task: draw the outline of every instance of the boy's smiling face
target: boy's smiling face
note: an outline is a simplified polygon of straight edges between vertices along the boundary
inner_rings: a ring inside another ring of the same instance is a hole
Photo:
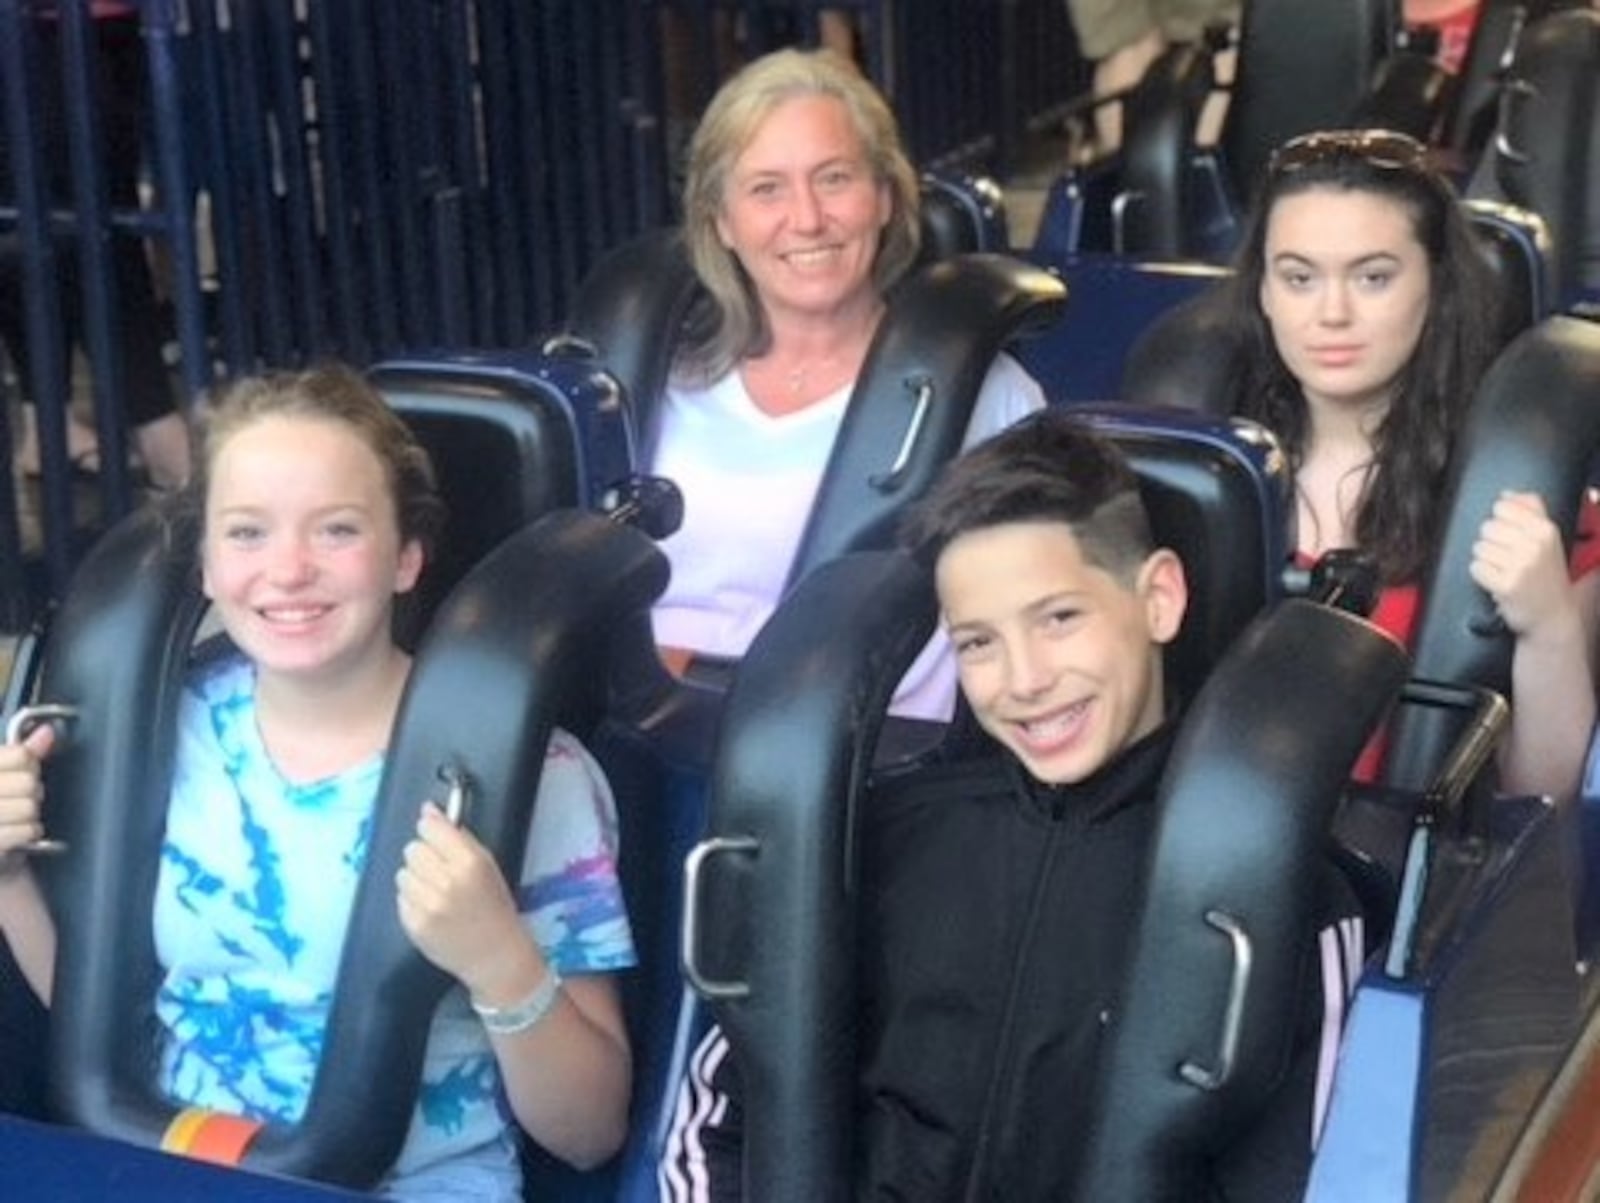
[[[1036,779],[1049,784],[1070,784],[1085,780],[1159,725],[1164,715],[1162,648],[1178,631],[1188,596],[1182,566],[1172,551],[1157,550],[1127,582],[1087,560],[1071,527],[1060,521],[1005,523],[961,534],[937,558],[936,581],[944,622],[956,651],[962,689],[981,727],[1010,749]]]

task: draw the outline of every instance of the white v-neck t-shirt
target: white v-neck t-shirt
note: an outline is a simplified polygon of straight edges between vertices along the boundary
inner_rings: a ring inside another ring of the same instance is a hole
[[[795,413],[775,417],[762,411],[749,396],[738,370],[705,387],[669,386],[663,398],[651,471],[676,482],[684,499],[684,524],[661,545],[671,564],[671,579],[653,614],[656,643],[722,658],[742,657],[780,599],[849,401],[850,385]],[[962,446],[971,446],[1044,405],[1043,391],[1016,361],[1002,353],[985,378]],[[890,710],[904,716],[944,719],[952,712],[955,693],[954,664],[942,635],[937,637],[904,678]]]

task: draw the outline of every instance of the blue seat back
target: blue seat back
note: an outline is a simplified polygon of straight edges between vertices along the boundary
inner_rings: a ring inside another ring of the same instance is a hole
[[[1139,336],[1163,314],[1226,276],[1225,269],[1201,264],[1145,262],[1098,255],[1078,255],[1059,262],[1040,259],[1041,264],[1061,274],[1070,293],[1066,314],[1052,328],[1016,346],[1017,358],[1041,384],[1050,402],[1060,404],[1127,399],[1122,387],[1125,360]]]

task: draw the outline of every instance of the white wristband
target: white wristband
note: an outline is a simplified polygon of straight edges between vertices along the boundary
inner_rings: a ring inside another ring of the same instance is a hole
[[[485,1006],[472,999],[471,1008],[478,1015],[487,1031],[497,1034],[514,1034],[531,1028],[547,1015],[555,1004],[563,983],[560,973],[552,966],[532,992],[524,999],[507,1007]]]

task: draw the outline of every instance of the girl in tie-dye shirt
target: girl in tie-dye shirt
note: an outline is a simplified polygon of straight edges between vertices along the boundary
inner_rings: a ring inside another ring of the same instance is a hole
[[[394,598],[414,587],[439,516],[431,469],[409,432],[360,377],[337,367],[239,382],[211,410],[191,494],[201,517],[203,586],[235,650],[195,668],[180,706],[177,756],[153,920],[163,977],[155,1004],[161,1032],[160,1083],[177,1101],[289,1123],[304,1112],[316,1070],[357,882],[365,864],[386,746],[411,662],[390,635]],[[574,738],[558,730],[550,740],[521,873],[508,884],[486,848],[425,801],[395,884],[400,924],[423,955],[457,980],[432,1017],[417,1107],[385,1193],[412,1199],[521,1200],[517,1127],[558,1157],[582,1167],[608,1158],[624,1139],[632,1065],[612,973],[634,959],[616,874],[616,816],[606,780]],[[54,928],[26,864],[13,851],[39,833],[39,762],[50,754],[54,737],[47,726],[0,752],[0,927],[30,982],[47,996]]]
[[[163,1083],[171,1096],[213,1109],[286,1122],[297,1121],[309,1097],[352,903],[365,859],[382,762],[381,753],[338,774],[307,783],[290,782],[273,765],[256,721],[254,665],[242,656],[230,656],[191,681],[180,708],[178,772],[170,805],[155,912],[157,951],[166,974],[157,998],[157,1015],[168,1037],[162,1063]],[[547,753],[517,896],[518,909],[546,958],[564,977],[607,972],[632,964],[632,948],[615,875],[616,821],[610,790],[594,762],[572,736],[557,730]],[[501,1101],[493,1048],[462,987],[448,992],[432,1021],[417,1106],[388,1192],[417,1198],[518,1199],[517,1152]]]

